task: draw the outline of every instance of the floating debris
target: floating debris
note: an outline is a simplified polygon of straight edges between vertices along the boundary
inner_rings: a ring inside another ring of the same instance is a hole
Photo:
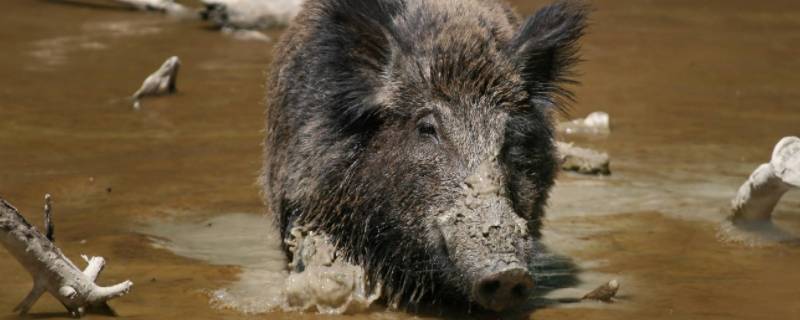
[[[592,291],[583,296],[581,300],[595,300],[610,303],[616,295],[619,289],[619,282],[615,279],[598,287]]]
[[[566,122],[560,123],[557,127],[559,132],[569,135],[582,135],[605,136],[610,134],[610,118],[607,112],[598,111],[590,113],[586,118],[580,119],[576,119]]]
[[[570,143],[562,142],[556,142],[557,147],[562,170],[568,171],[572,171],[583,174],[600,175],[608,175],[611,173],[610,168],[610,162],[608,154],[599,152],[589,149],[577,147]]]

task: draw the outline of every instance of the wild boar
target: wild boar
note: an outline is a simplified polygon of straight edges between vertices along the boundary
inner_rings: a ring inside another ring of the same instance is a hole
[[[520,19],[506,4],[493,0],[308,0],[277,46],[268,82],[267,120],[262,179],[265,200],[284,237],[294,225],[308,226],[330,235],[341,255],[364,268],[373,283],[382,283],[387,300],[402,303],[434,302],[475,303],[486,309],[499,311],[524,303],[535,284],[529,268],[535,254],[534,243],[539,237],[544,208],[557,171],[553,116],[572,96],[564,85],[572,83],[571,68],[577,60],[578,42],[586,27],[587,6],[574,2],[559,2],[543,8],[527,19]]]

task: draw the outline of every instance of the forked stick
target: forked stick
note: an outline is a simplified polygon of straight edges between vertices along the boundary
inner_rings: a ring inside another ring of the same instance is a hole
[[[81,270],[71,262],[51,240],[53,229],[51,214],[50,198],[47,194],[45,208],[46,232],[49,236],[42,235],[38,230],[27,222],[17,209],[4,200],[0,198],[0,241],[3,245],[22,265],[33,276],[33,287],[29,294],[13,310],[23,315],[27,313],[35,302],[47,291],[62,303],[73,317],[81,317],[89,307],[108,308],[106,302],[111,299],[128,293],[133,283],[127,280],[121,283],[107,287],[98,286],[95,282],[105,263],[104,259],[100,257],[84,257],[88,264],[85,270]]]

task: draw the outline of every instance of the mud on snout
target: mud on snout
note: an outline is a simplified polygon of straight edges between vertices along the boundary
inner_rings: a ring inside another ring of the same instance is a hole
[[[496,158],[483,162],[475,172],[465,180],[462,186],[463,195],[455,205],[441,214],[438,218],[437,225],[444,239],[448,257],[456,269],[462,274],[465,294],[473,301],[486,309],[500,311],[519,305],[527,299],[534,286],[533,278],[528,268],[529,262],[533,255],[533,240],[528,231],[527,221],[516,214],[503,186],[503,177]]]

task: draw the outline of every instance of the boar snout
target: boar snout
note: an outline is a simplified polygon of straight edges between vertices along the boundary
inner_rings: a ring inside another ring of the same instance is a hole
[[[534,286],[533,277],[527,269],[518,265],[508,267],[500,270],[488,273],[477,281],[473,286],[473,295],[476,301],[484,308],[496,311],[501,311],[510,307],[520,304],[526,300]]]
[[[444,241],[449,258],[462,275],[464,293],[486,310],[501,311],[519,305],[527,299],[534,286],[533,278],[527,267],[532,255],[532,239],[528,233],[526,221],[515,213],[504,191],[504,178],[496,158],[492,158],[482,163],[465,181],[462,187],[461,201],[439,216],[438,226]]]

